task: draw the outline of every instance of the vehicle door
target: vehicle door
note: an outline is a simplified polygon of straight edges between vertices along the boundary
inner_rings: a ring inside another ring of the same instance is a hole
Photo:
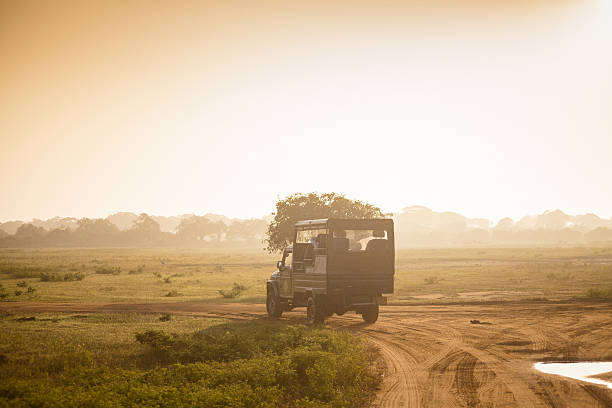
[[[280,271],[280,284],[279,282],[280,290],[280,297],[292,297],[292,272],[293,266],[292,261],[293,255],[291,251],[286,250],[283,255],[282,264],[283,266]]]

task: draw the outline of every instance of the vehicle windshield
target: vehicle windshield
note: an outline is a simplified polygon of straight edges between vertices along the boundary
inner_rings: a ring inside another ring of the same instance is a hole
[[[388,241],[388,233],[384,230],[358,229],[347,229],[345,230],[335,230],[333,233],[333,237],[336,251],[347,251],[351,252],[372,251],[386,250]]]

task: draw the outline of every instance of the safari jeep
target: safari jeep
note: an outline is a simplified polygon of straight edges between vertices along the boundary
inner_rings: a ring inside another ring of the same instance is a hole
[[[393,293],[394,287],[394,228],[392,219],[321,219],[296,222],[294,230],[292,244],[284,249],[282,259],[277,262],[277,271],[273,273],[267,283],[267,312],[270,317],[277,318],[285,311],[304,306],[307,308],[307,319],[310,324],[320,323],[333,314],[342,315],[348,311],[353,311],[362,315],[364,322],[373,323],[378,317],[380,304],[386,304],[386,298],[381,295]]]

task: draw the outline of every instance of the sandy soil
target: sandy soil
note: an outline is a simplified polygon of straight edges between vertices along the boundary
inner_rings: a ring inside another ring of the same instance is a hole
[[[383,307],[378,323],[365,325],[359,316],[353,314],[327,319],[326,324],[332,328],[342,328],[355,331],[379,347],[388,370],[374,405],[384,407],[612,407],[612,391],[603,386],[588,384],[558,376],[539,373],[531,367],[535,361],[612,361],[612,304],[583,301],[551,302],[521,301],[517,302],[483,302],[431,305],[391,306]],[[236,319],[255,319],[265,317],[265,306],[258,304],[221,304],[199,303],[143,304],[16,303],[0,303],[0,310],[43,312],[129,312],[168,313]],[[290,322],[306,322],[303,308],[283,314],[283,320]],[[472,324],[471,320],[478,320],[481,324]]]

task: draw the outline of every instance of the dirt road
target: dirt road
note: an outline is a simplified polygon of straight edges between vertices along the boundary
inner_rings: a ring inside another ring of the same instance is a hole
[[[612,407],[612,391],[604,387],[537,372],[532,367],[534,362],[546,360],[567,361],[612,361],[612,303],[572,301],[568,302],[528,302],[443,305],[391,306],[383,307],[378,323],[365,325],[359,316],[347,315],[328,319],[326,324],[332,328],[343,328],[357,332],[379,347],[387,365],[387,372],[375,405],[383,407]],[[0,303],[0,310],[88,312],[148,312],[245,319],[265,317],[264,305],[192,303],[156,304],[7,303]],[[305,322],[305,312],[300,309],[284,314],[285,321]]]

